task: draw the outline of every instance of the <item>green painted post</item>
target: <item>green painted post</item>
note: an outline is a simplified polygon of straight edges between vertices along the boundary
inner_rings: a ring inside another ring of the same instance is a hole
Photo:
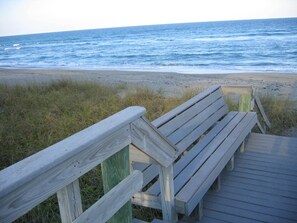
[[[247,112],[251,111],[251,106],[252,96],[250,95],[240,95],[239,105],[239,109],[237,109],[241,112]]]
[[[110,190],[129,175],[130,175],[129,151],[129,146],[128,146],[123,149],[108,159],[104,161],[101,165],[103,183],[104,193],[106,193]],[[132,206],[131,201],[129,201],[107,222],[112,223],[131,223],[132,221]]]
[[[251,106],[252,96],[251,94],[247,95],[248,94],[242,94],[241,96],[240,94],[239,107],[239,112],[250,112],[251,110]],[[239,150],[242,154],[244,152],[245,148],[245,142],[243,142],[240,147]]]

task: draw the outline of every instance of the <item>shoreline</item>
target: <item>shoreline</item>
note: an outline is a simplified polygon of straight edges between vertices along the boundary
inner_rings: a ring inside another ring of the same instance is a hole
[[[77,81],[88,81],[101,83],[107,85],[124,84],[131,88],[140,87],[146,87],[155,90],[162,90],[165,95],[174,96],[178,96],[186,90],[201,88],[205,88],[211,85],[233,86],[248,85],[255,87],[257,92],[265,94],[268,93],[278,97],[297,100],[297,74],[258,73],[216,74],[193,74],[173,72],[143,71],[106,70],[80,70],[58,69],[34,69],[12,68],[0,68],[0,83],[7,85],[18,85],[41,84],[66,79]]]

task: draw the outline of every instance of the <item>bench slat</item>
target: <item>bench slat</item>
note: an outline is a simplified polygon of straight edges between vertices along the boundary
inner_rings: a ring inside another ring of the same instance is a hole
[[[237,140],[238,136],[239,135],[240,135],[244,128],[246,128],[249,121],[250,123],[253,118],[253,113],[245,113],[241,112],[237,114],[243,115],[241,114],[246,114],[244,118],[243,117],[241,123],[236,126],[231,133],[228,138],[228,141],[226,138],[225,140],[219,147],[217,151],[222,148],[228,149],[228,146],[232,146],[230,144],[226,144],[226,143],[231,141],[232,144],[232,142]],[[189,183],[177,194],[177,198],[180,200],[187,202],[191,197],[190,192],[194,190],[194,188],[191,189],[191,186],[195,185],[199,185],[198,184],[199,181],[201,184],[201,179],[204,179],[205,177],[200,178],[200,181],[197,176],[197,181],[196,183],[195,180],[194,175],[193,177]],[[201,171],[197,172],[198,176],[200,172],[202,176],[208,175],[206,174],[209,173],[212,168],[210,168],[215,162],[213,163],[209,161],[213,161],[211,160],[217,161],[217,157],[216,156],[212,156],[213,158],[209,160],[208,161],[208,162],[203,164],[203,169],[208,170],[205,172]],[[208,166],[209,170],[208,169],[204,166]]]
[[[159,173],[158,168],[156,165],[152,164],[143,172],[143,173],[145,177],[144,180],[143,187],[147,186],[153,179],[157,177]]]
[[[200,168],[202,168],[206,161],[207,163],[209,158],[211,158],[216,151],[228,136],[234,129],[238,124],[244,117],[245,114],[239,113],[238,113],[218,135],[205,147],[199,148],[199,144],[197,144],[197,148],[198,148],[203,151],[202,152],[196,156],[193,160],[188,162],[188,166],[176,177],[175,182],[176,195],[183,187]],[[197,189],[197,185],[195,185],[196,187]]]
[[[218,120],[224,116],[227,112],[228,110],[227,106],[225,106],[221,108],[215,113],[211,116],[206,119],[203,123],[194,130],[176,145],[176,146],[178,149],[178,155],[179,155],[185,151],[187,149],[198,139],[212,126],[213,126],[214,121],[212,120]]]
[[[197,116],[190,120],[182,126],[176,131],[170,135],[168,137],[169,141],[170,141],[174,144],[176,144],[189,134],[198,126],[208,117],[216,112],[216,111],[225,106],[225,102],[223,98],[221,98],[207,108]]]
[[[181,113],[187,109],[195,103],[200,100],[206,97],[213,92],[220,88],[219,84],[215,86],[212,86],[207,89],[201,93],[197,95],[181,105],[170,111],[159,118],[153,121],[152,124],[156,126],[158,128],[165,123],[170,120],[177,115]]]
[[[225,106],[219,110],[214,114],[207,119],[206,119],[204,123],[199,126],[190,134],[186,137],[179,143],[177,145],[178,151],[178,155],[182,154],[187,148],[191,145],[208,129],[213,125],[213,120],[211,119],[215,119],[217,120],[224,115],[227,111],[227,107]],[[150,169],[155,167],[152,166],[154,165],[146,165],[147,168],[145,169],[144,173],[144,177],[145,181],[144,186],[145,186],[158,175],[157,169],[153,175],[153,170]],[[144,169],[139,169],[138,165],[135,169],[144,171]]]
[[[191,179],[183,189],[177,194],[176,199],[182,201],[186,203],[186,214],[189,215],[207,191],[213,182],[222,170],[228,161],[235,151],[240,145],[256,123],[257,118],[255,113],[246,113],[245,117],[225,140],[211,157],[204,164],[201,168]],[[203,179],[203,181],[200,180]]]
[[[234,129],[239,121],[244,118],[244,113],[234,113],[223,119],[222,124],[220,122],[219,129],[206,135],[210,137],[208,137],[203,139],[191,149],[189,153],[188,153],[174,165],[174,173],[175,177],[174,182],[175,194],[177,194],[181,188],[185,185],[187,181],[189,181],[191,177],[201,166],[208,158],[220,145],[226,136],[228,136],[230,132]],[[153,185],[148,191],[149,194],[155,195],[159,195],[160,191],[159,186]]]
[[[169,121],[159,128],[159,131],[163,133],[166,136],[168,136],[190,120],[194,117],[198,115],[198,117],[200,112],[201,112],[209,106],[223,96],[220,90],[218,89],[207,97],[198,102],[186,110]]]

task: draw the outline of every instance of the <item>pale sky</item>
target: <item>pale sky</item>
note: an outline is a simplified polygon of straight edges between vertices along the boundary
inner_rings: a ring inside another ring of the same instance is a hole
[[[269,18],[276,18],[297,17],[297,0],[0,0],[0,36],[60,31],[129,26],[176,23],[191,22],[233,20]]]

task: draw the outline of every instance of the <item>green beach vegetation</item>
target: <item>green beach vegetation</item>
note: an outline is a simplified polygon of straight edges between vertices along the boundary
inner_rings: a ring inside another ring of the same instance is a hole
[[[132,90],[125,85],[107,86],[93,83],[83,82],[74,82],[66,80],[44,85],[20,86],[8,86],[0,85],[0,170],[27,157],[107,117],[129,106],[136,105],[143,106],[148,110],[146,115],[149,120],[153,120],[194,95],[200,90],[185,92],[180,98],[164,96],[161,90],[156,92],[149,89],[136,88]],[[267,114],[272,123],[272,128],[268,133],[281,135],[286,134],[287,130],[297,126],[297,111],[293,101],[281,99],[270,96],[261,96],[261,100]],[[99,166],[80,178],[83,204],[84,209],[88,207],[96,201],[103,193],[100,165]],[[60,222],[58,206],[56,196],[52,197],[35,208],[16,222]],[[133,212],[135,217],[146,220],[151,220],[151,218],[160,216],[159,212],[154,210],[134,207]],[[235,104],[231,100],[227,100],[232,109],[237,109]]]

